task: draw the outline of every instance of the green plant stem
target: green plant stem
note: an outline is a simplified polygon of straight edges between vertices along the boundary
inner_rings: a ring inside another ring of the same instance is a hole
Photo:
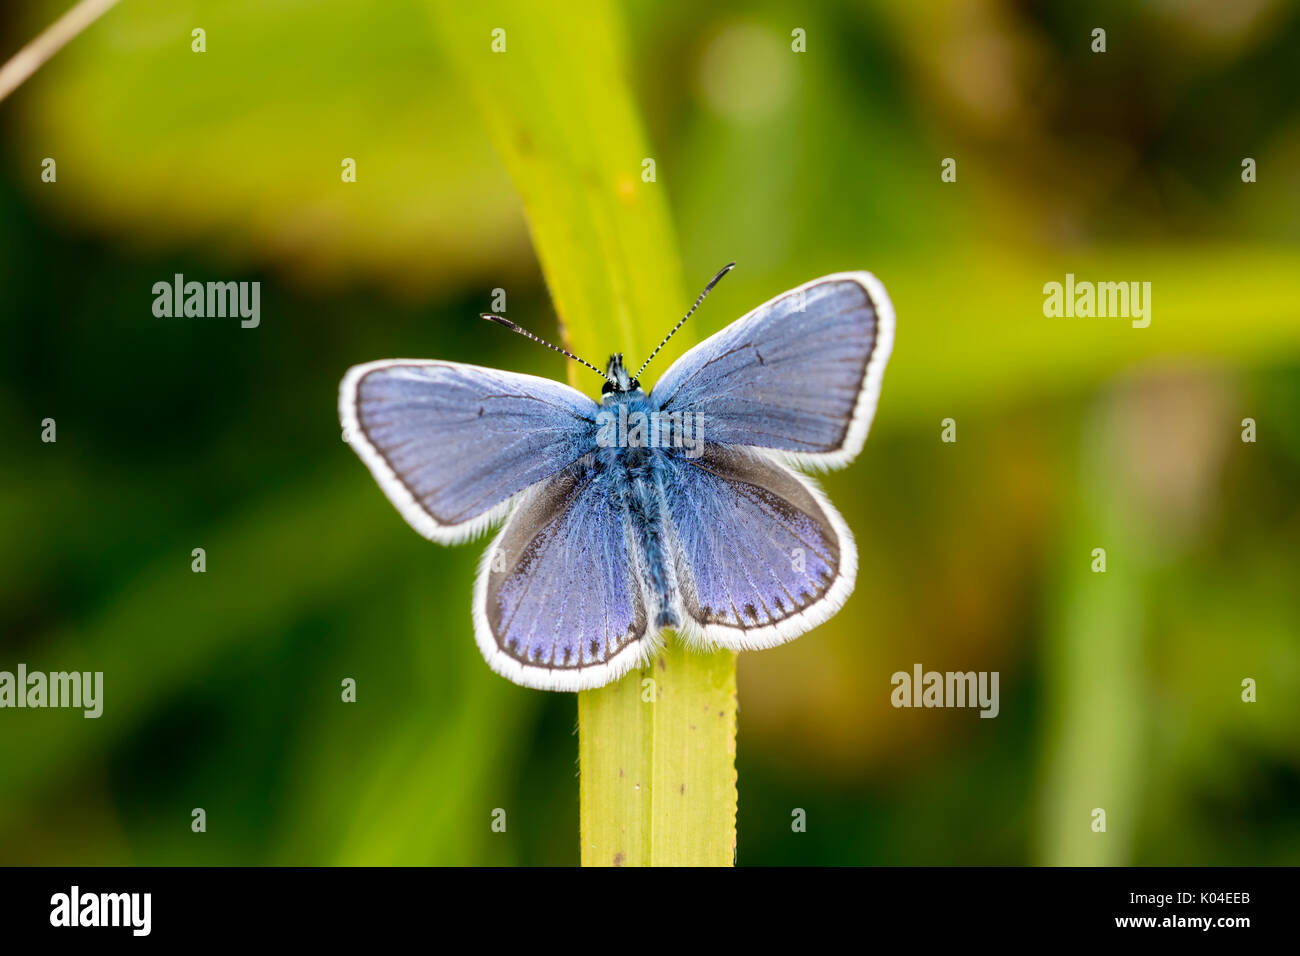
[[[605,1],[586,0],[546,6],[489,0],[467,4],[446,1],[433,4],[442,46],[481,105],[487,127],[521,197],[537,253],[569,348],[587,358],[622,349],[638,365],[688,306],[664,191],[665,172],[657,161],[653,180],[647,174],[650,152],[625,78],[630,74],[615,13]],[[578,695],[581,854],[584,865],[732,865],[735,851],[736,777],[735,766],[736,691],[734,654],[689,654],[672,635],[667,646],[648,666],[613,685]],[[690,342],[688,325],[656,360],[661,371]],[[591,374],[570,365],[570,382],[592,390]]]
[[[1097,409],[1088,417],[1076,467],[1076,484],[1062,541],[1058,578],[1053,588],[1044,669],[1049,686],[1039,831],[1039,860],[1053,866],[1113,866],[1130,864],[1137,830],[1144,719],[1142,675],[1144,595],[1149,567],[1143,537],[1148,525],[1145,514],[1131,506],[1135,496],[1132,484],[1121,479],[1127,453],[1117,436],[1114,418]],[[1105,550],[1106,571],[1098,571],[1096,548]]]

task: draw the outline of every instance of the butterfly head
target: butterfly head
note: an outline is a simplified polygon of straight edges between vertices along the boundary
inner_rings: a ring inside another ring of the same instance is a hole
[[[607,395],[613,393],[624,393],[639,390],[641,386],[638,380],[630,376],[623,363],[623,353],[615,353],[610,358],[607,364],[605,375],[607,382],[602,388],[602,395]]]
[[[554,345],[529,332],[506,318],[494,314],[482,313],[481,317],[518,333],[579,363],[596,372],[606,379],[606,383],[602,388],[602,396],[618,396],[641,391],[639,376],[673,336],[697,309],[707,295],[726,273],[735,266],[734,261],[721,269],[706,286],[689,310],[654,350],[638,370],[635,376],[631,375],[624,366],[622,352],[611,355],[604,372],[591,363],[567,350]]]

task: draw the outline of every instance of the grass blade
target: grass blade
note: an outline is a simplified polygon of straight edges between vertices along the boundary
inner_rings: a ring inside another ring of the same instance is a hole
[[[649,151],[625,78],[629,72],[616,19],[608,3],[589,0],[544,7],[488,1],[471,4],[437,3],[434,8],[443,46],[480,102],[490,132],[523,201],[534,243],[570,350],[595,361],[614,348],[626,352],[636,367],[688,306],[658,164]],[[735,846],[735,655],[693,655],[674,642],[648,669],[578,698],[582,861],[587,865],[731,865]],[[689,323],[655,362],[661,372],[690,341]],[[594,377],[571,364],[571,382],[594,387]]]

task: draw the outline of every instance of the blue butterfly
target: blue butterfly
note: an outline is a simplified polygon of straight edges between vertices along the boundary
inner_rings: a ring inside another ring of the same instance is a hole
[[[472,618],[477,642],[491,669],[522,686],[567,692],[601,687],[643,664],[661,647],[661,631],[672,629],[698,650],[767,648],[789,641],[832,616],[852,593],[858,565],[855,543],[846,523],[812,480],[792,468],[835,468],[851,462],[865,443],[893,342],[894,310],[883,286],[870,272],[837,273],[813,280],[758,307],[683,355],[647,393],[637,379],[651,360],[731,266],[716,275],[689,311],[634,376],[615,353],[604,371],[496,316],[487,317],[594,369],[606,379],[599,403],[560,383],[532,376],[437,360],[382,360],[352,367],[340,385],[340,418],[350,443],[406,521],[423,536],[446,545],[467,540],[507,514],[505,524],[484,554],[473,591]]]

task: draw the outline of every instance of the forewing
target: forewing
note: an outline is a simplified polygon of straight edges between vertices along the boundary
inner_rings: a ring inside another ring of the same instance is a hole
[[[499,515],[513,496],[571,464],[594,448],[596,402],[565,385],[542,378],[454,363],[411,360],[387,360],[353,367],[344,378],[340,390],[340,417],[348,440],[394,505],[417,531],[433,540],[449,543],[470,537]]]
[[[893,308],[883,286],[869,272],[839,273],[815,280],[771,300],[690,350],[673,364],[652,390],[651,397],[663,411],[692,413],[695,429],[709,442],[776,449],[796,463],[821,467],[839,467],[858,455],[867,436],[893,340]]]
[[[768,647],[791,640],[830,617],[852,593],[858,561],[852,535],[838,513],[809,480],[760,452],[708,445],[699,458],[672,457],[673,478],[667,493],[675,540],[681,608],[691,625],[686,633],[696,632],[710,642],[734,650]]]
[[[572,691],[596,688],[617,679],[638,664],[647,652],[647,615],[617,489],[610,488],[611,475],[597,470],[589,458],[551,478],[522,498],[484,557],[474,591],[474,622],[477,641],[491,668],[517,684],[542,689]]]

